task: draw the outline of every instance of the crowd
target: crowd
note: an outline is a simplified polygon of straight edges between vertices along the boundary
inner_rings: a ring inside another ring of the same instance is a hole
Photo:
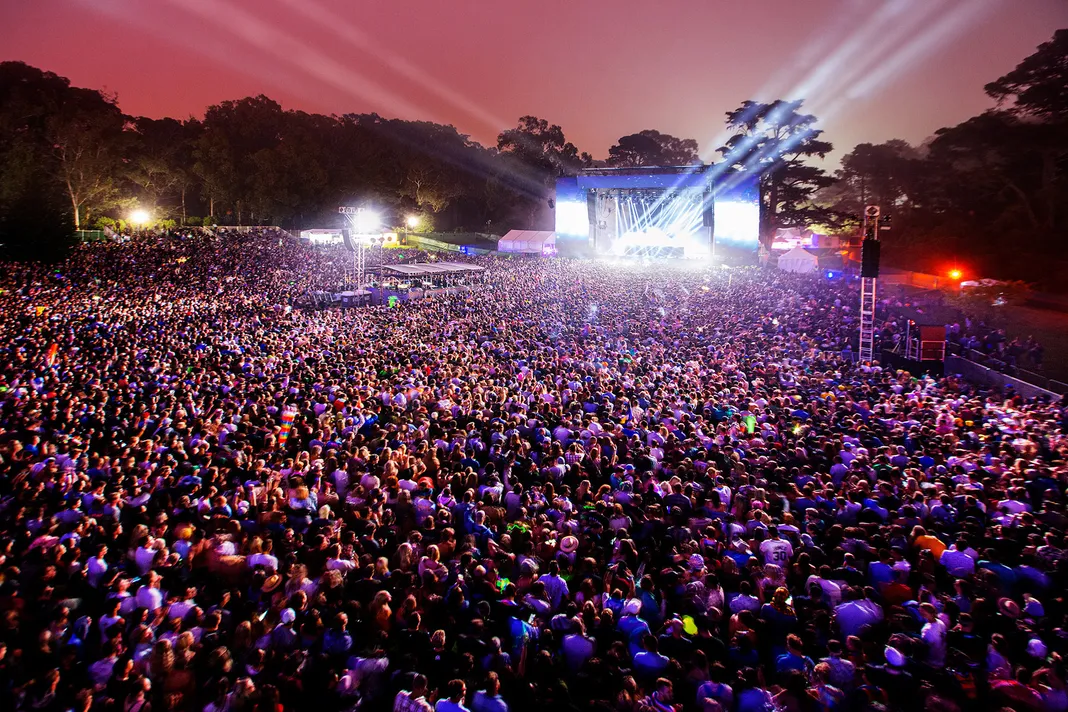
[[[311,311],[293,307],[300,294],[336,285],[344,268],[330,256],[266,230],[250,234],[166,233],[80,247],[60,266],[4,264],[0,270],[0,697],[6,710],[79,710],[500,712],[548,709],[617,712],[740,712],[825,710],[1068,710],[1064,657],[1067,653],[1066,404],[985,391],[953,378],[917,377],[849,359],[857,297],[850,283],[761,271],[655,264],[480,258],[488,278],[467,292],[387,307]]]
[[[946,304],[945,293],[939,290],[919,291],[906,285],[887,285],[881,287],[877,308],[877,320],[880,325],[880,336],[885,347],[892,350],[903,350],[909,323],[929,325],[940,317],[946,318],[945,329],[946,340],[954,353],[1002,372],[1017,373],[1019,368],[1042,372],[1044,368],[1045,346],[1031,334],[1026,337],[1008,336],[1005,329],[988,326],[982,319]]]

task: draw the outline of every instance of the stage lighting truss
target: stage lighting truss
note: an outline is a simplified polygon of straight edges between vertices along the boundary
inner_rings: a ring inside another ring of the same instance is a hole
[[[354,235],[353,239],[356,244],[360,244],[366,246],[381,246],[387,242],[387,237],[383,235]]]
[[[612,251],[620,255],[654,256],[668,254],[678,257],[682,252],[688,257],[699,257],[708,253],[708,238],[701,235],[705,205],[705,196],[701,191],[625,190],[618,193],[617,237]]]

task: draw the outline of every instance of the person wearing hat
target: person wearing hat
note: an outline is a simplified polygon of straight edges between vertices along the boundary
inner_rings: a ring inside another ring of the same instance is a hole
[[[642,650],[642,639],[651,633],[648,623],[640,617],[641,603],[639,599],[633,598],[626,601],[623,607],[622,615],[617,624],[617,628],[627,642],[629,651],[632,657]]]
[[[282,578],[278,573],[273,573],[265,579],[261,587],[262,594],[272,594],[282,585]]]
[[[296,613],[293,608],[284,608],[280,615],[280,622],[270,634],[270,646],[272,650],[284,655],[297,649],[299,642],[299,635],[295,629]]]
[[[919,682],[908,668],[909,658],[893,640],[891,644],[885,645],[884,654],[886,664],[880,668],[870,668],[872,681],[884,690],[890,702],[894,709],[916,709],[919,702],[920,694]]]

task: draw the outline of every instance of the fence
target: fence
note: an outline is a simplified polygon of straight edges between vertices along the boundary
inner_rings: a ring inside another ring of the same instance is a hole
[[[481,255],[492,254],[494,250],[447,242],[422,235],[409,234],[406,238],[408,245],[429,251],[459,253],[473,255]],[[475,233],[456,234],[455,237],[462,240],[467,237],[469,241],[475,241],[469,238],[486,240],[494,237]]]
[[[1011,387],[1018,393],[1027,398],[1044,396],[1056,401],[1062,394],[1047,389],[990,368],[958,355],[950,354],[946,356],[945,369],[947,374],[953,373],[958,374],[970,381],[1001,388]]]
[[[1063,395],[1068,394],[1068,384],[1048,377],[1042,374],[1010,364],[991,355],[969,348],[965,348],[955,343],[947,342],[947,348],[954,356],[971,362],[1014,379],[1027,383],[1043,390]]]
[[[958,284],[952,280],[944,277],[924,273],[885,268],[880,271],[879,279],[882,284],[894,284],[911,286],[923,289],[938,289],[957,288]]]
[[[75,233],[76,237],[82,242],[92,242],[103,241],[109,239],[108,234],[103,230],[76,230]]]

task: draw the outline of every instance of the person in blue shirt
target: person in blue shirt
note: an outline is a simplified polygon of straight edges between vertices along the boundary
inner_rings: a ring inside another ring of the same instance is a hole
[[[1003,596],[1012,596],[1016,585],[1017,577],[1015,572],[1009,567],[1001,563],[996,551],[992,549],[987,549],[984,553],[984,559],[979,561],[977,565],[978,569],[983,569],[991,571],[997,577],[1001,590]]]
[[[348,622],[348,616],[344,613],[338,613],[335,617],[332,626],[325,632],[323,640],[323,651],[329,655],[334,656],[342,656],[348,653],[352,646],[352,638],[347,630]]]
[[[870,564],[868,575],[870,584],[878,591],[881,587],[892,582],[894,577],[891,561],[891,555],[889,550],[881,549],[879,552],[879,560]]]
[[[739,684],[735,687],[736,712],[766,712],[775,708],[772,698],[761,682],[759,670],[754,667],[747,667],[739,671]]]
[[[486,688],[476,692],[472,701],[471,708],[472,712],[508,712],[508,706],[500,694],[500,683],[498,675],[494,672],[490,672],[487,676]]]
[[[658,645],[656,637],[647,633],[643,638],[642,642],[644,650],[634,656],[634,671],[639,680],[647,683],[660,677],[667,670],[672,660],[658,651]]]
[[[466,694],[466,685],[463,680],[455,679],[449,682],[445,688],[445,692],[442,698],[438,700],[435,706],[435,712],[471,712],[463,703],[463,700]]]
[[[651,633],[648,623],[640,617],[641,603],[636,599],[630,599],[624,606],[622,616],[617,624],[617,628],[623,635],[627,641],[629,650],[632,656],[638,654],[642,649],[641,642],[644,636]]]
[[[803,653],[803,643],[798,636],[792,634],[787,637],[786,644],[786,652],[776,658],[775,667],[777,675],[780,679],[792,670],[802,673],[808,679],[814,666],[813,660]]]

